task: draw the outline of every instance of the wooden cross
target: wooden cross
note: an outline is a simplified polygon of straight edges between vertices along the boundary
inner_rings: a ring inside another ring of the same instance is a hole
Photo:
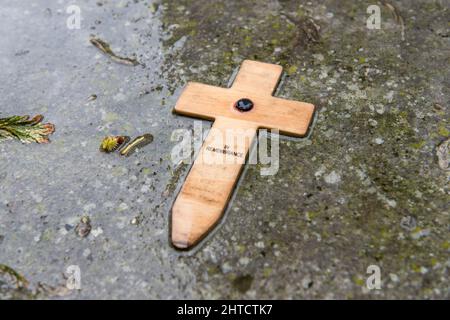
[[[181,190],[176,199],[172,209],[171,235],[172,243],[176,248],[186,249],[198,243],[219,221],[226,207],[241,172],[251,144],[259,128],[277,129],[283,134],[294,136],[302,136],[306,134],[314,113],[314,108],[312,104],[283,99],[272,96],[279,82],[282,72],[282,66],[246,60],[242,64],[231,88],[223,88],[193,82],[189,82],[177,102],[174,111],[180,114],[215,121],[205,140]]]

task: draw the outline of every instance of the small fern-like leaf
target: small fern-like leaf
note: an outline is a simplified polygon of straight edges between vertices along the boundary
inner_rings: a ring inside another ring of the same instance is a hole
[[[50,139],[47,137],[55,131],[55,126],[50,123],[42,123],[43,117],[42,115],[38,115],[32,118],[28,116],[13,116],[5,118],[0,118],[0,141],[15,138],[19,140],[23,143],[29,143],[33,142],[42,143],[48,143]]]

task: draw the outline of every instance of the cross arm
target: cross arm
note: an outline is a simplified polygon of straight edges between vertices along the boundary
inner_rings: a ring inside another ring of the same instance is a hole
[[[251,121],[258,123],[258,128],[275,129],[280,130],[280,133],[287,135],[300,137],[306,135],[307,132],[313,117],[315,108],[313,104],[295,101],[274,97],[269,97],[271,98],[260,101],[256,110],[256,102],[254,114],[250,115]]]
[[[183,91],[174,109],[178,113],[189,116],[212,120],[222,117],[243,121],[248,121],[256,124],[256,128],[277,129],[283,134],[295,136],[305,136],[314,113],[314,108],[312,104],[274,97],[272,95],[278,84],[282,71],[282,66],[246,60],[242,64],[231,88],[224,88],[207,85],[195,82],[189,82]],[[248,112],[241,112],[234,107],[236,102],[244,98],[250,99],[255,106]]]
[[[283,68],[278,65],[265,63],[249,60],[244,60],[236,76],[231,88],[245,92],[251,92],[263,96],[271,96],[277,87],[282,73]]]

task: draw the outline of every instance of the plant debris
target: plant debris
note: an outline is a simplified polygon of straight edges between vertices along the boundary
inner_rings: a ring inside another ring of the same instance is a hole
[[[41,123],[44,117],[41,115],[37,115],[30,119],[30,116],[27,115],[23,116],[13,116],[5,118],[0,118],[0,141],[3,140],[15,138],[19,139],[23,143],[29,143],[33,142],[42,143],[48,143],[50,139],[47,137],[55,131],[55,126],[50,123]]]
[[[415,218],[411,216],[406,216],[402,218],[400,222],[400,226],[404,229],[408,231],[412,231],[416,229],[417,225],[417,222]]]
[[[75,229],[76,234],[80,237],[83,238],[87,237],[91,231],[92,228],[90,222],[90,218],[87,216],[83,216],[80,220]]]
[[[180,161],[176,166],[174,170],[172,170],[172,175],[165,189],[162,194],[162,196],[166,198],[167,197],[171,196],[176,189],[178,182],[180,178],[183,174],[188,166],[189,165],[182,161]]]
[[[10,299],[14,300],[21,299],[37,299],[60,296],[59,297],[65,296],[71,293],[67,286],[62,284],[55,287],[39,282],[35,285],[29,283],[27,279],[9,266],[0,263],[0,300],[5,299]]]
[[[437,148],[437,151],[436,151],[438,159],[438,164],[441,169],[446,171],[450,171],[450,139],[448,139],[440,144]]]
[[[98,38],[92,37],[91,39],[90,37],[90,42],[101,51],[105,54],[109,56],[112,60],[118,63],[135,66],[140,64],[137,60],[133,58],[123,57],[119,56],[114,53],[110,47],[110,45],[104,41]]]
[[[292,44],[292,48],[297,48],[311,44],[318,43],[321,37],[320,34],[320,27],[312,18],[306,17],[299,18],[294,16],[292,13],[283,13],[282,16],[286,18],[292,25],[296,26],[297,34]]]
[[[397,24],[399,24],[401,27],[401,33],[402,41],[406,40],[405,39],[405,31],[404,20],[399,11],[395,6],[391,4],[386,1],[381,1],[384,6],[390,11],[393,17]]]
[[[120,153],[123,156],[128,156],[134,152],[137,148],[141,148],[149,144],[153,141],[153,135],[149,134],[145,134],[137,137],[121,150]]]
[[[100,151],[108,153],[112,152],[116,150],[125,144],[129,142],[130,138],[131,137],[125,136],[108,136],[103,139],[101,144],[100,147]]]

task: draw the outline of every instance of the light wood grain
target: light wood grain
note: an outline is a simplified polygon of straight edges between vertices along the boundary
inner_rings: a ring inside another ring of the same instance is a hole
[[[219,220],[225,208],[245,162],[249,148],[258,129],[254,123],[218,117],[214,123],[193,165],[172,209],[172,243],[179,248],[188,248],[200,240]],[[243,131],[245,134],[245,142],[232,144],[229,138],[241,139]],[[219,152],[223,150],[234,152],[242,156],[232,156]]]
[[[282,67],[278,65],[263,63],[249,60],[245,60],[241,65],[238,73],[232,85],[232,89],[245,93],[252,94],[256,96],[271,96],[277,87],[282,73]]]
[[[278,84],[283,69],[277,65],[245,60],[242,65],[231,88],[221,88],[193,82],[188,83],[175,106],[175,112],[186,115],[215,121],[172,208],[172,242],[175,247],[185,249],[194,245],[206,235],[221,218],[241,172],[251,144],[259,128],[278,129],[281,133],[296,136],[302,136],[306,134],[314,113],[314,108],[312,104],[273,97],[272,95]],[[253,101],[254,105],[253,109],[247,112],[241,112],[234,108],[235,102],[242,98],[247,98]],[[232,140],[226,142],[222,141],[226,136]]]

